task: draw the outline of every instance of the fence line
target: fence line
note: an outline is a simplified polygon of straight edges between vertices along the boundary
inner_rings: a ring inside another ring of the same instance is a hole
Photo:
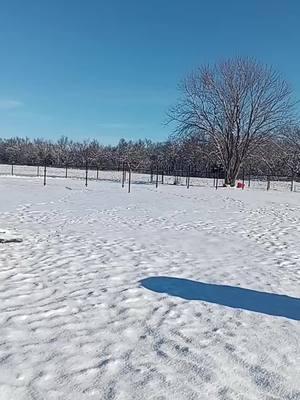
[[[68,165],[64,167],[55,167],[44,165],[42,175],[40,171],[41,166],[32,165],[0,164],[0,175],[20,176],[29,177],[42,177],[44,186],[47,184],[47,178],[83,179],[87,187],[89,181],[111,181],[120,182],[123,188],[128,184],[128,192],[130,193],[132,184],[154,184],[157,189],[160,184],[186,186],[187,189],[194,186],[202,187],[206,186],[218,189],[224,185],[224,178],[220,171],[214,171],[210,173],[206,171],[192,171],[190,166],[185,170],[178,170],[170,171],[162,169],[157,165],[155,171],[153,168],[147,169],[133,170],[129,168],[123,162],[122,169],[109,170],[99,169],[99,167],[90,167],[87,162],[84,168],[80,168]],[[246,174],[243,169],[239,180],[245,187],[253,189],[291,191],[296,192],[300,192],[300,179],[293,176],[257,175]]]

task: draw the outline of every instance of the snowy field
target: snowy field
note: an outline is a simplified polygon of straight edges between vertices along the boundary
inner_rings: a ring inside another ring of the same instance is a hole
[[[77,400],[81,399],[108,400],[276,400],[300,400],[300,194],[291,192],[229,189],[215,190],[209,187],[160,186],[157,190],[151,185],[134,185],[131,195],[121,188],[119,182],[91,181],[86,189],[81,180],[63,179],[48,179],[47,186],[43,187],[40,178],[22,178],[1,176],[0,185],[0,400]]]

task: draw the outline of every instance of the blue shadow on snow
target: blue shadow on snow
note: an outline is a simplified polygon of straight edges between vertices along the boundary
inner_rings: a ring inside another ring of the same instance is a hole
[[[155,292],[164,293],[184,299],[189,300],[198,300],[221,305],[233,308],[246,310],[265,314],[273,316],[278,316],[300,321],[300,299],[283,295],[256,291],[238,287],[204,283],[181,278],[159,276],[155,277],[150,277],[139,281],[143,287]]]

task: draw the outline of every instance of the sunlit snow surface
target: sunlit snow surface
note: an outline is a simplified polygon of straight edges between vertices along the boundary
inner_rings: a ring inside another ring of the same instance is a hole
[[[0,177],[0,238],[19,239],[0,241],[0,396],[1,400],[153,399],[157,400],[206,399],[235,400],[239,399],[300,400],[300,192],[224,189],[215,190],[210,187],[192,187],[139,185],[133,185],[130,195],[118,182],[90,182],[86,189],[82,180],[48,179],[47,186],[43,187],[41,178]]]

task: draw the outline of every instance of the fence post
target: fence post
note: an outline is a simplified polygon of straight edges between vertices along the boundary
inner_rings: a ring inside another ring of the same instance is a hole
[[[294,189],[294,173],[292,173],[291,182],[291,190],[293,193]]]
[[[68,165],[66,165],[65,172],[65,178],[68,178]]]
[[[129,166],[128,177],[128,193],[132,192],[131,191],[131,169]],[[126,172],[125,173],[126,175]]]
[[[40,172],[39,171],[40,167],[38,165],[37,167],[37,177],[41,176],[40,175]]]
[[[85,176],[85,185],[87,188],[88,184],[88,162],[86,159],[86,163]]]
[[[46,182],[47,172],[47,166],[45,161],[44,170],[44,186],[46,186]]]
[[[179,184],[179,179],[178,172],[176,169],[174,172],[174,184],[177,185]]]
[[[123,160],[122,167],[122,188],[124,188],[126,178],[125,163]]]
[[[243,168],[242,178],[242,182],[243,184],[242,189],[244,189],[245,183],[245,169]]]
[[[251,179],[251,171],[249,171],[248,182],[248,186],[250,189]]]
[[[98,181],[99,177],[99,168],[97,165],[97,173],[96,178]],[[119,172],[119,168],[118,166],[118,170]]]
[[[156,188],[158,188],[158,182],[159,174],[158,165],[157,163],[156,170]]]
[[[164,184],[164,170],[162,170],[162,174],[161,183]]]
[[[150,176],[150,183],[153,183],[153,168],[151,165]]]
[[[14,173],[14,163],[12,163],[11,168],[11,174],[13,177]]]
[[[268,175],[267,178],[267,192],[270,188],[270,175]]]
[[[191,168],[189,164],[188,168],[187,181],[187,189],[189,189],[190,185],[190,176]]]

